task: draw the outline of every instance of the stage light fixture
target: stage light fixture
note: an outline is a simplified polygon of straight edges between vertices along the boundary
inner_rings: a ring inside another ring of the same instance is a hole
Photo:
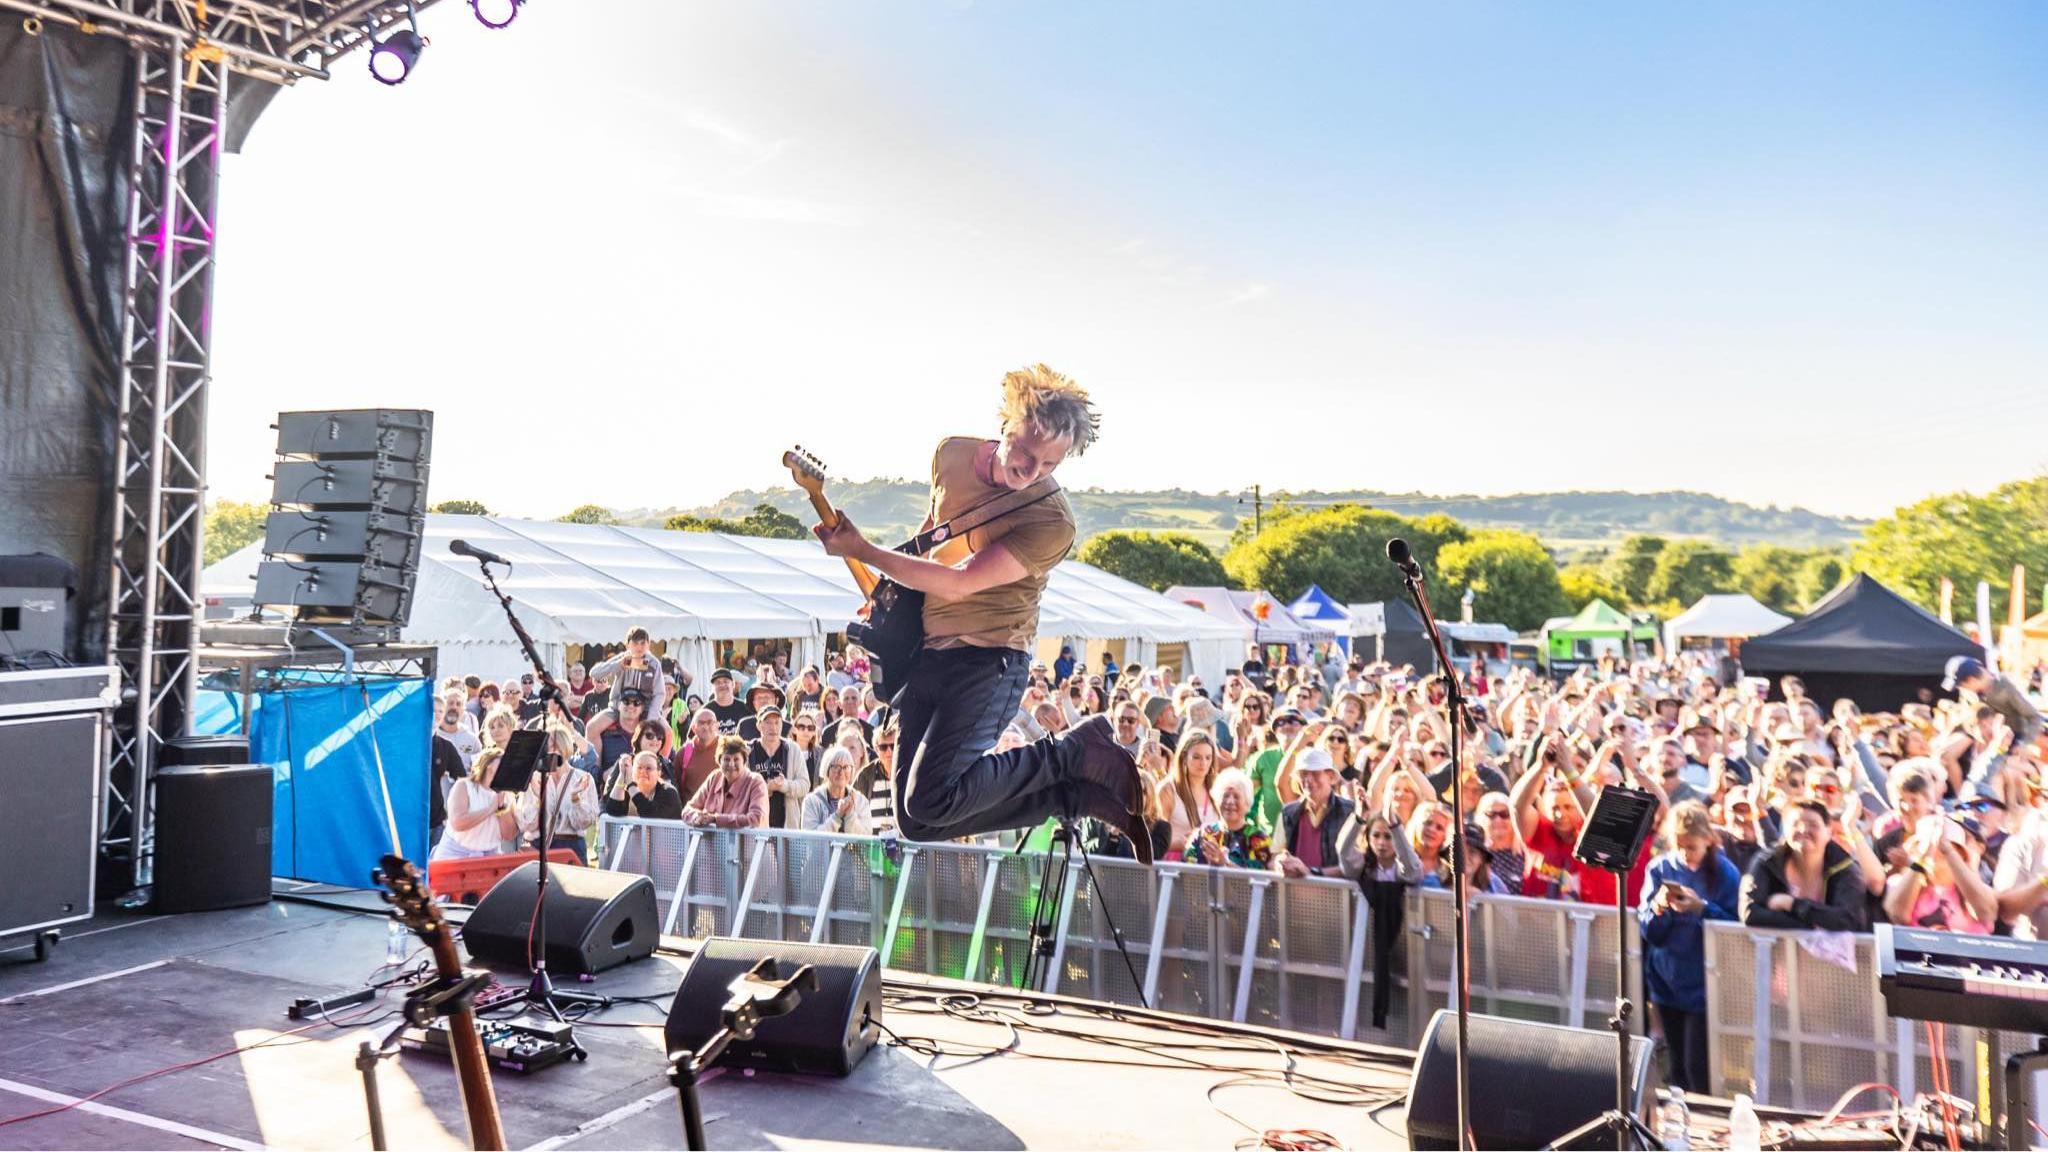
[[[387,85],[396,85],[406,80],[427,43],[414,28],[400,29],[376,44],[370,55],[368,68],[378,81]]]
[[[488,28],[496,30],[506,28],[516,17],[525,0],[468,0],[478,21]]]

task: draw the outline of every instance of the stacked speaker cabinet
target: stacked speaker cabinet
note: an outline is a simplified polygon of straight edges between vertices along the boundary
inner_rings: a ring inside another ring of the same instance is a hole
[[[362,410],[281,413],[276,427],[278,461],[273,473],[272,504],[253,599],[257,605],[288,609],[297,622],[362,630],[393,638],[408,619],[422,545],[433,416],[424,410],[370,409]]]

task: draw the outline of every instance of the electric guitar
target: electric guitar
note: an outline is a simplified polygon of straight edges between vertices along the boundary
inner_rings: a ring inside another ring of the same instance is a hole
[[[869,653],[872,665],[870,674],[878,699],[887,702],[906,681],[924,646],[923,610],[925,594],[886,578],[855,558],[846,557],[845,562],[866,602],[856,619],[847,628],[847,637]],[[807,494],[821,524],[831,529],[839,524],[842,517],[824,494],[825,465],[814,455],[797,446],[783,454],[782,464],[790,470],[794,483]]]
[[[448,926],[417,868],[402,856],[386,854],[373,876],[386,889],[385,900],[393,907],[393,915],[415,933],[432,951],[437,975],[444,981],[461,980],[465,975]],[[503,1150],[506,1144],[485,1052],[475,1027],[474,1014],[465,999],[459,1009],[449,1012],[449,1036],[473,1147],[479,1150]]]

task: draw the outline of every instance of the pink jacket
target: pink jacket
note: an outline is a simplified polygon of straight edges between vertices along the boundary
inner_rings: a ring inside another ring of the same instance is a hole
[[[729,788],[724,770],[713,771],[684,809],[686,819],[708,815],[712,824],[721,827],[766,827],[768,823],[768,807],[766,783],[762,776],[750,769],[744,769]]]

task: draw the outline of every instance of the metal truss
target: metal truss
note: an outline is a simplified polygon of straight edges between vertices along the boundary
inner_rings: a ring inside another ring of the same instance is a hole
[[[291,83],[302,77],[328,78],[330,64],[437,0],[163,0],[0,0],[0,7],[98,34],[114,35],[142,45],[175,45],[179,53],[224,60],[232,70],[280,83]]]
[[[194,654],[203,607],[197,591],[202,557],[205,420],[217,183],[230,71],[223,59],[181,52],[169,45],[136,48],[128,196],[123,337],[118,386],[109,654],[120,670],[122,698],[116,710],[101,840],[107,868],[130,867],[135,887],[151,883],[154,837],[153,771],[163,742],[184,734],[196,681]]]
[[[101,823],[102,874],[138,889],[153,881],[154,773],[164,743],[185,734],[197,684],[205,483],[206,398],[210,376],[210,332],[219,173],[231,79],[239,73],[285,84],[307,76],[325,78],[330,63],[431,2],[281,0],[0,0],[0,7],[130,44],[135,61],[125,246],[124,314],[117,394],[107,398],[117,417],[108,652],[119,673],[121,700],[115,712]]]

